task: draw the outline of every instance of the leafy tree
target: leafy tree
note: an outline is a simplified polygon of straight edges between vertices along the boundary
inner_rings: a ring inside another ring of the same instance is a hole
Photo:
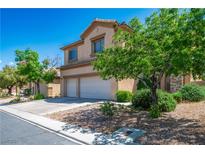
[[[55,78],[57,73],[55,69],[48,69],[47,71],[46,69],[42,76],[42,78],[48,85],[48,83],[52,83]]]
[[[26,76],[25,75],[21,75],[19,71],[16,69],[15,76],[16,82],[16,86],[20,88],[20,89],[24,88],[22,87],[28,83],[28,80]]]
[[[148,86],[151,90],[151,99],[153,104],[157,104],[157,94],[156,92],[161,80],[164,75],[186,75],[192,73],[194,77],[202,77],[202,75],[205,71],[205,37],[204,39],[205,33],[205,9],[188,9],[190,10],[182,9],[161,9],[158,11],[153,13],[151,16],[147,17],[145,23],[143,24],[136,18],[132,19],[129,24],[132,30],[132,32],[123,31],[119,29],[114,37],[115,46],[105,49],[103,53],[97,55],[97,59],[93,63],[94,69],[97,70],[104,79],[114,78],[117,80],[131,78],[144,81],[145,79],[150,80],[152,86]]]
[[[16,57],[17,67],[20,73],[21,74],[26,76],[29,82],[34,82],[36,85],[38,93],[40,93],[40,83],[42,80],[47,82],[52,82],[53,78],[54,80],[55,75],[54,71],[50,70],[49,69],[51,68],[48,68],[49,62],[49,60],[45,60],[41,63],[39,60],[39,56],[37,52],[29,49],[25,49],[27,50],[16,50]]]
[[[10,94],[12,93],[12,89],[15,85],[16,84],[15,71],[15,67],[6,65],[3,69],[4,70],[0,71],[0,88],[4,89],[8,89],[8,93]]]
[[[20,73],[21,74],[27,76],[29,82],[34,82],[36,84],[38,92],[40,93],[40,81],[42,73],[43,68],[40,62],[39,61],[39,56],[37,52],[29,49],[24,50],[26,51],[16,50],[16,59],[15,59],[17,63],[17,67]]]

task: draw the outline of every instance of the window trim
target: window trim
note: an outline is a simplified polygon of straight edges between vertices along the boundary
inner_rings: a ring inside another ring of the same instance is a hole
[[[104,43],[104,48],[105,46],[105,34],[101,34],[103,35],[100,35],[96,37],[91,39],[91,55],[89,56],[93,57],[96,56],[96,52],[97,53],[94,49],[94,43],[98,41],[103,39]]]
[[[78,48],[76,47],[71,48],[68,52],[68,62],[71,62],[79,60],[78,59]],[[76,49],[76,58],[74,59],[70,59],[70,52],[74,49]]]

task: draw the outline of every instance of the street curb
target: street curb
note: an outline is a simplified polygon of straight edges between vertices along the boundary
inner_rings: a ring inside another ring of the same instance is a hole
[[[13,116],[28,122],[34,125],[41,127],[57,134],[61,134],[59,135],[64,136],[78,142],[82,145],[91,145],[89,143],[85,142],[74,137],[66,134],[67,133],[63,133],[59,131],[57,131],[53,129],[40,124],[27,119],[12,113],[4,110],[5,109],[0,108],[0,111],[7,113]]]

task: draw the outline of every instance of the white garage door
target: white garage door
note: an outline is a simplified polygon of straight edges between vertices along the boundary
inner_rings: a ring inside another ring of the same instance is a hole
[[[72,97],[77,97],[77,79],[68,79],[67,82],[67,96]]]
[[[98,77],[84,77],[80,79],[80,97],[85,98],[89,98],[106,99],[111,99],[111,84],[110,80],[103,80]]]

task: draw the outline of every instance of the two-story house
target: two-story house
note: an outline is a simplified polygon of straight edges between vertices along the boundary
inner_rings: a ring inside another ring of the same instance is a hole
[[[115,20],[109,20],[95,19],[82,34],[80,37],[81,39],[73,43],[67,45],[61,48],[64,53],[64,65],[60,67],[61,77],[61,95],[71,97],[93,98],[102,99],[115,99],[115,93],[119,90],[125,90],[133,92],[136,88],[137,82],[132,79],[117,81],[113,79],[108,80],[104,80],[100,78],[99,74],[94,70],[92,64],[91,66],[91,61],[95,59],[95,54],[103,51],[104,48],[110,47],[114,45],[113,40],[113,36],[118,29],[126,30],[127,31],[131,31],[130,27],[124,23],[120,24]],[[179,77],[171,76],[163,77],[159,86],[159,88],[172,92],[177,91],[184,83],[197,82],[190,77],[192,76],[177,76]]]
[[[91,65],[91,61],[95,58],[95,54],[103,51],[104,48],[112,47],[113,43],[113,39],[112,38],[119,27],[123,30],[130,30],[129,26],[123,23],[121,24],[114,20],[109,20],[95,19],[82,34],[80,37],[81,39],[71,44],[65,46],[61,48],[64,52],[64,65],[60,68],[61,72],[61,93],[63,96],[76,97],[88,98],[107,99],[115,99],[115,94],[117,90],[126,90],[131,91],[135,90],[135,86],[136,84],[134,80],[130,79],[119,81],[113,80],[115,79],[105,80],[101,79],[97,72],[93,70],[93,66]]]

